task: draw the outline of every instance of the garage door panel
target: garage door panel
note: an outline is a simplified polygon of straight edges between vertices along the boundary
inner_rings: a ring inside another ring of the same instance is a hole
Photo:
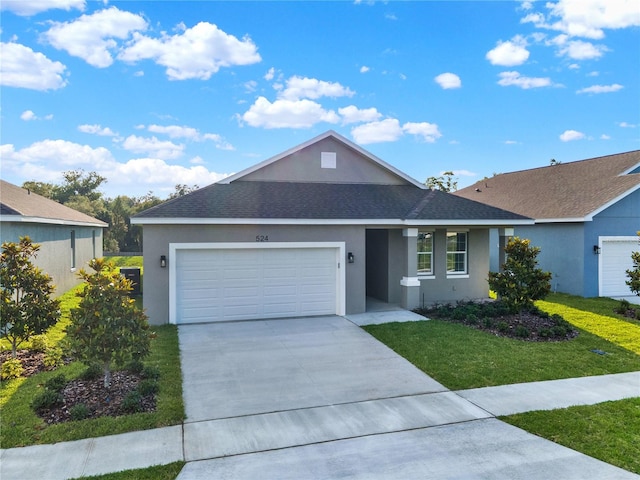
[[[613,297],[631,295],[629,287],[626,283],[628,279],[625,271],[634,267],[631,256],[633,251],[638,251],[640,247],[637,240],[619,239],[621,240],[605,240],[602,242],[601,255],[600,286],[600,295]]]
[[[290,316],[335,314],[337,310],[338,282],[337,251],[336,247],[292,248],[257,248],[244,249],[206,249],[176,250],[176,280],[175,284],[176,322],[181,323],[223,321],[262,318],[273,318]]]

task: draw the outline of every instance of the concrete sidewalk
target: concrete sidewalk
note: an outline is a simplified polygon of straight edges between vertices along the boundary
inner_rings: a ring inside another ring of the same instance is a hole
[[[273,479],[380,478],[427,478],[582,479],[587,478],[636,479],[640,477],[498,421],[494,416],[531,410],[552,409],[640,396],[640,372],[485,388],[451,392],[345,318],[333,316],[282,320],[183,326],[179,329],[185,405],[187,419],[183,425],[55,444],[0,450],[0,479],[5,480],[62,480],[182,461],[188,462],[177,479],[184,480],[219,478]]]

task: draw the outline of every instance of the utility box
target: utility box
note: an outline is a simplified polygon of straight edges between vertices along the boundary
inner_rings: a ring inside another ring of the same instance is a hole
[[[128,267],[124,268],[120,268],[120,274],[132,282],[132,290],[130,291],[130,295],[137,296],[141,294],[141,277],[140,268],[136,267]]]

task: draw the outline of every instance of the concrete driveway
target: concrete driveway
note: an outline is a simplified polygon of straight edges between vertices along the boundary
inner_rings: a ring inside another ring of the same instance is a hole
[[[634,475],[510,426],[436,382],[345,318],[332,316],[312,318],[180,326],[179,333],[187,420],[184,426],[184,455],[187,462],[178,480],[222,478],[247,479],[326,479],[453,478],[528,479],[639,478]]]

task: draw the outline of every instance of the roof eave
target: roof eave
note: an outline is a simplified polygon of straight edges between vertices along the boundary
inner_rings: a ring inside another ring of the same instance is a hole
[[[19,215],[0,215],[0,222],[28,223],[47,224],[57,225],[78,226],[92,227],[107,228],[109,225],[103,222],[86,222],[63,219],[48,218]]]
[[[168,218],[138,217],[130,219],[132,224],[143,225],[261,225],[385,225],[408,226],[481,226],[487,227],[529,225],[534,225],[533,219],[440,219],[325,219],[267,218],[196,218],[174,217]]]

